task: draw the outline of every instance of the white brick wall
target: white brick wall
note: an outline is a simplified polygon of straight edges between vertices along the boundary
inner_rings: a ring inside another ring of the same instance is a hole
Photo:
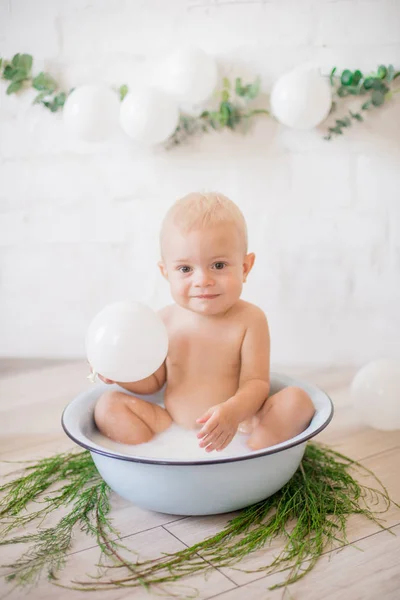
[[[272,363],[327,365],[333,363],[360,363],[382,355],[399,355],[400,301],[400,95],[386,108],[370,114],[367,123],[353,127],[343,138],[327,143],[322,140],[322,131],[301,132],[283,128],[272,120],[259,120],[245,138],[228,132],[205,137],[168,153],[137,147],[119,132],[112,141],[94,146],[71,141],[64,132],[61,117],[31,104],[32,94],[6,97],[4,83],[0,83],[0,356],[82,356],[85,329],[92,316],[107,303],[120,298],[137,298],[157,308],[170,301],[168,287],[157,271],[159,223],[168,206],[179,196],[195,189],[219,189],[232,197],[242,208],[249,223],[250,247],[257,255],[256,265],[245,288],[244,297],[260,305],[268,313],[272,335]],[[321,66],[326,72],[331,66],[371,69],[381,62],[392,62],[400,69],[400,0],[275,0],[255,2],[247,0],[0,0],[0,56],[10,57],[17,51],[33,53],[36,69],[48,69],[67,87],[95,80],[114,85],[147,79],[146,65],[177,42],[191,42],[216,56],[222,74],[252,78],[260,73],[266,93],[279,73],[305,62]]]

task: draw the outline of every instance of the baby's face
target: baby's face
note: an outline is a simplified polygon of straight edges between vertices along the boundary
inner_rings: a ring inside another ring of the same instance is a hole
[[[177,304],[194,312],[206,315],[216,315],[224,313],[232,307],[240,297],[244,281],[254,262],[254,254],[245,255],[243,247],[243,240],[234,225],[228,224],[222,224],[202,229],[196,229],[187,233],[182,233],[177,227],[172,227],[164,243],[163,252],[163,260],[160,264],[161,272],[169,281],[173,298]]]

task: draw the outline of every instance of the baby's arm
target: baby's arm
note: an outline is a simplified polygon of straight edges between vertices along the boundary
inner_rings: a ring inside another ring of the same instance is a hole
[[[238,392],[226,401],[209,409],[197,422],[205,423],[197,436],[201,438],[200,447],[206,447],[207,451],[224,449],[230,442],[236,433],[239,424],[246,419],[254,415],[261,407],[268,396],[270,385],[270,338],[268,324],[266,317],[262,310],[256,307],[252,307],[241,349],[241,367]]]
[[[239,384],[238,390],[234,396],[227,400],[224,404],[232,410],[238,420],[239,423],[252,416],[259,410],[269,395],[270,385],[270,339],[268,323],[265,314],[261,309],[254,307],[254,311],[244,337],[241,350],[241,366]]]
[[[156,393],[158,391],[162,388],[166,380],[166,370],[165,361],[157,370],[157,371],[148,377],[135,382],[115,382],[99,375],[99,377],[103,382],[108,384],[117,383],[121,387],[130,392],[144,395]]]

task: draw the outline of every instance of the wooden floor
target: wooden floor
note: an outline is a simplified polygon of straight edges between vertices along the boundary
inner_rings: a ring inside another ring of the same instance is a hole
[[[87,365],[82,362],[54,363],[35,361],[7,361],[0,365],[0,460],[35,459],[71,448],[73,444],[61,430],[60,417],[63,408],[75,395],[87,387]],[[283,597],[298,600],[400,600],[400,509],[392,508],[385,518],[385,525],[389,531],[382,531],[374,524],[359,517],[352,517],[347,524],[350,544],[340,551],[326,553],[311,573],[290,588],[290,594]],[[358,425],[349,403],[349,384],[354,374],[352,368],[321,371],[285,369],[287,374],[301,377],[319,385],[328,392],[335,404],[336,414],[330,426],[317,439],[360,461],[379,476],[387,487],[393,499],[400,503],[400,432],[383,433]],[[185,518],[148,512],[131,505],[115,496],[112,513],[115,525],[123,534],[126,542],[144,558],[181,549],[203,539],[221,529],[231,515],[194,518]],[[264,577],[260,574],[225,568],[212,570],[207,574],[188,578],[185,586],[172,586],[163,598],[186,597],[198,590],[201,599],[216,598],[220,600],[274,600],[282,598],[282,590],[268,591],[277,580],[276,576]],[[101,592],[77,592],[52,586],[46,580],[28,595],[34,599],[98,598],[102,600],[159,597],[164,596],[160,590],[148,592],[142,589]],[[99,553],[92,539],[78,532],[62,578],[66,582],[93,572]],[[265,563],[271,550],[266,549],[255,553],[238,566],[243,569],[253,569]],[[0,548],[0,565],[18,556],[23,548],[16,546]],[[0,579],[0,599],[7,592],[8,586]],[[1,475],[12,470],[8,463],[0,463]],[[26,593],[19,591],[12,594],[10,598],[27,598]]]

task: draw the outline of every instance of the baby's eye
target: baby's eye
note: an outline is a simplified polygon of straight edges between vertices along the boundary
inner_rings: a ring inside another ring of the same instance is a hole
[[[218,263],[214,263],[213,267],[217,270],[223,270],[226,265],[226,263],[222,262],[216,262]]]
[[[178,271],[182,272],[183,273],[189,273],[191,270],[192,269],[188,266],[185,265],[183,266],[178,267]]]

